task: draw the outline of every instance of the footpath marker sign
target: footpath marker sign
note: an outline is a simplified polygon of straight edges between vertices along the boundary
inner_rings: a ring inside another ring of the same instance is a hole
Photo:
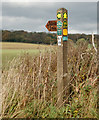
[[[57,31],[57,21],[55,20],[56,21],[52,20],[54,21],[48,21],[47,25],[46,23],[46,29],[47,27],[48,31]]]
[[[69,91],[69,87],[68,85],[69,81],[67,77],[67,48],[68,44],[67,46],[68,40],[68,12],[65,8],[61,8],[57,10],[57,19],[56,21],[52,20],[54,21],[48,21],[47,25],[46,23],[46,28],[50,31],[57,31],[57,46],[58,44],[57,49],[57,99],[58,97],[57,101],[57,105],[60,107],[62,107],[60,106],[64,104],[62,104],[67,98],[67,101],[65,102],[68,102]]]

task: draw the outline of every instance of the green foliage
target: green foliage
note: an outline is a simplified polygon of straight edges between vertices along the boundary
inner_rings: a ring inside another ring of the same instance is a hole
[[[57,40],[56,35],[55,33],[51,34],[52,33],[47,33],[43,32],[39,33],[33,32],[35,33],[30,32],[32,33],[24,31],[10,31],[4,30],[6,31],[2,31],[2,41],[5,42],[20,42],[29,43],[44,44],[56,44],[56,40],[57,42],[56,38]]]
[[[42,32],[38,33],[34,32],[35,33],[24,31],[25,30],[17,31],[13,31],[3,30],[2,33],[2,41],[5,42],[20,42],[29,43],[44,44],[56,44],[57,42],[57,38],[56,33],[48,33]],[[81,34],[68,34],[68,38],[72,40],[76,43],[79,39],[85,39],[88,43],[92,44],[91,43],[92,36],[91,35]],[[98,35],[95,35],[95,41],[96,43],[97,37]]]

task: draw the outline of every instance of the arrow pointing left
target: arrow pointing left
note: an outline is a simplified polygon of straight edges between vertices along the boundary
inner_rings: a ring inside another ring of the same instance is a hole
[[[55,20],[51,20],[53,21],[48,21],[46,25],[46,27],[48,30],[49,31],[57,31],[57,21]]]

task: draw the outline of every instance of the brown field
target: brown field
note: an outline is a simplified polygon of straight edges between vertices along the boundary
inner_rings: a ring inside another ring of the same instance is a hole
[[[49,45],[33,44],[27,43],[20,43],[6,42],[0,42],[0,47],[2,44],[2,49],[42,49],[50,47],[49,46]]]

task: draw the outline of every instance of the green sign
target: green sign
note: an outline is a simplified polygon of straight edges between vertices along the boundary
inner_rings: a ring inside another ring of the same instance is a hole
[[[68,39],[68,37],[67,36],[63,36],[63,41],[67,41]]]
[[[61,29],[57,29],[57,35],[62,35],[62,30]]]
[[[62,22],[61,21],[57,21],[57,28],[61,28],[62,26]]]

